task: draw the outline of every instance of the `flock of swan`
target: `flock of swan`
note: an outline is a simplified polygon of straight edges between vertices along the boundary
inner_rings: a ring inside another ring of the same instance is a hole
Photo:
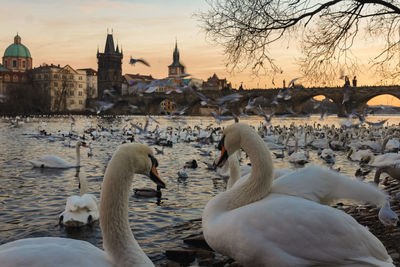
[[[44,237],[21,239],[0,245],[0,266],[154,266],[133,236],[128,216],[130,209],[129,198],[132,194],[132,181],[138,179],[135,174],[145,175],[161,189],[168,186],[157,172],[158,163],[153,148],[154,144],[169,147],[179,142],[195,142],[199,145],[218,143],[220,155],[214,162],[214,169],[228,179],[226,189],[209,200],[203,211],[202,218],[203,233],[206,241],[215,251],[234,259],[243,266],[395,266],[383,243],[366,228],[345,212],[329,205],[340,199],[373,204],[380,208],[378,219],[386,226],[396,226],[399,222],[397,215],[390,207],[391,196],[377,186],[381,173],[386,173],[395,179],[400,179],[400,160],[397,142],[400,132],[393,127],[368,128],[364,127],[337,128],[333,126],[284,126],[260,125],[257,129],[243,123],[235,123],[225,127],[185,127],[160,129],[159,124],[150,131],[149,126],[131,123],[131,127],[123,127],[124,143],[117,148],[107,165],[103,178],[99,203],[94,195],[89,194],[85,171],[80,168],[80,147],[87,147],[87,141],[79,139],[76,144],[76,164],[71,163],[55,155],[45,155],[36,160],[28,160],[35,168],[76,168],[81,194],[67,198],[65,210],[60,216],[60,222],[67,226],[79,226],[99,220],[102,234],[104,251],[85,241],[66,238]],[[361,178],[350,177],[334,170],[336,150],[347,150],[347,160],[358,161],[361,167],[376,168],[375,184],[367,183]],[[274,156],[304,167],[296,170],[274,168]],[[318,165],[302,166],[311,163],[309,154],[314,148],[330,168]],[[93,128],[87,131],[85,140],[95,140],[101,136],[109,136],[104,129]],[[196,160],[188,160],[184,168],[198,168]],[[248,157],[249,165],[240,166],[243,151]],[[270,147],[283,151],[273,156]],[[146,144],[134,143],[135,139]],[[167,150],[161,152],[167,154]]]

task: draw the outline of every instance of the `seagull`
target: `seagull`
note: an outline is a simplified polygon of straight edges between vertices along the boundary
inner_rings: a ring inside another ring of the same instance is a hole
[[[275,112],[273,112],[269,115],[267,115],[261,107],[259,104],[258,109],[259,113],[257,114],[259,115],[263,117],[264,117],[265,120],[268,125],[270,124],[271,119]]]
[[[155,123],[160,124],[159,121],[158,121],[150,115],[148,115],[148,118],[155,122]]]
[[[342,105],[343,103],[344,105],[344,103],[349,101],[350,99],[350,94],[348,90],[346,90],[343,95]]]
[[[249,97],[248,103],[245,108],[245,110],[249,110],[255,108],[255,99],[250,99]]]
[[[131,57],[130,56],[130,60],[129,64],[133,65],[138,62],[139,62],[149,67],[150,67],[150,64],[143,59],[135,59]]]
[[[164,145],[162,148],[162,150],[161,150],[156,147],[154,147],[155,151],[156,151],[156,155],[161,154],[163,155],[164,153]]]
[[[388,119],[386,119],[379,121],[374,123],[374,122],[365,121],[368,125],[373,126],[379,127],[383,125]]]
[[[239,99],[243,96],[237,93],[235,93],[233,94],[227,95],[219,98],[215,101],[220,105],[222,105],[226,102],[232,102],[230,103],[234,102],[239,101]]]
[[[294,82],[298,80],[300,78],[295,78],[293,79],[289,82],[288,87],[289,87],[293,84],[294,86]]]

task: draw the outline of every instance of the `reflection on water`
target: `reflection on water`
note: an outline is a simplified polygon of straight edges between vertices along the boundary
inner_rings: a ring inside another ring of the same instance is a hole
[[[64,170],[32,168],[27,160],[35,159],[44,154],[56,154],[73,163],[75,162],[75,148],[69,147],[77,141],[68,142],[60,138],[33,137],[29,132],[36,131],[42,119],[37,119],[18,128],[10,128],[8,123],[0,122],[0,199],[0,244],[22,238],[47,236],[64,237],[86,240],[102,249],[102,241],[99,223],[79,229],[67,229],[58,225],[58,216],[64,209],[67,197],[79,192],[74,168]],[[157,198],[136,198],[132,192],[129,216],[132,230],[140,245],[153,261],[161,263],[164,259],[163,251],[176,247],[181,243],[182,235],[176,231],[176,227],[201,217],[202,209],[210,198],[225,188],[225,181],[214,172],[207,169],[205,162],[211,162],[219,154],[214,145],[204,145],[202,149],[212,151],[211,156],[201,156],[198,148],[194,147],[194,143],[178,143],[171,148],[165,147],[164,154],[157,155],[159,163],[158,172],[168,185],[162,192],[162,199],[157,206]],[[112,119],[114,118],[76,117],[75,130],[81,135],[89,122],[95,126],[99,124],[120,129],[112,135],[89,141],[94,156],[88,157],[86,148],[81,148],[81,164],[86,172],[89,185],[89,192],[99,197],[100,188],[106,165],[117,147],[125,138],[122,134],[122,128],[129,123],[127,117]],[[273,119],[271,125],[308,124],[318,123],[338,125],[339,118],[329,117],[322,121],[316,117],[308,120],[303,118]],[[46,130],[54,136],[60,130],[70,131],[70,118],[45,118],[47,125]],[[354,176],[357,164],[347,160],[343,152],[337,152],[335,168],[340,167],[342,172]],[[183,166],[185,162],[195,158],[199,163],[198,169],[187,169],[188,179],[179,180],[177,173]],[[133,188],[155,188],[155,184],[146,178],[139,175],[134,177]],[[211,118],[195,117],[185,117],[188,124],[193,126],[201,123],[204,127],[214,122]],[[400,117],[392,116],[368,117],[369,121],[377,121],[384,118],[389,118],[389,124],[400,123]],[[275,159],[275,168],[297,168],[283,159]],[[161,117],[155,118],[161,122],[161,128],[178,125],[174,122]],[[262,120],[258,117],[249,117],[242,121],[257,127]],[[310,156],[312,163],[325,165],[318,156],[316,151],[311,151]],[[128,117],[133,121],[144,121],[144,117]],[[223,126],[231,122],[225,122]],[[155,127],[154,123],[150,128]]]

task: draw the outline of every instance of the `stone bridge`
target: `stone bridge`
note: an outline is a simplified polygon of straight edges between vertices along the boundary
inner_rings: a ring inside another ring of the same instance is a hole
[[[274,106],[275,113],[280,114],[288,113],[290,108],[296,113],[302,113],[304,105],[315,96],[322,95],[330,99],[336,104],[338,112],[338,116],[344,116],[355,110],[361,113],[369,100],[377,96],[386,94],[391,95],[400,99],[400,86],[372,86],[368,87],[324,87],[302,88],[289,88],[285,89],[291,98],[287,100],[277,98],[278,94],[283,89],[258,89],[239,91],[200,91],[207,97],[211,99],[216,99],[222,96],[234,93],[238,93],[242,95],[240,101],[229,104],[229,108],[234,112],[239,112],[239,108],[244,108],[247,104],[249,99],[259,98],[262,108],[271,108]],[[160,102],[165,99],[169,99],[175,102],[179,108],[185,106],[189,108],[186,114],[195,115],[201,114],[202,107],[198,96],[192,91],[188,90],[183,93],[172,93],[168,95],[163,93],[144,94],[143,96],[136,96],[122,97],[118,100],[120,104],[126,102],[140,107],[135,113],[148,114],[160,114]],[[274,99],[278,99],[278,104],[273,103]],[[216,108],[219,106],[209,107]]]

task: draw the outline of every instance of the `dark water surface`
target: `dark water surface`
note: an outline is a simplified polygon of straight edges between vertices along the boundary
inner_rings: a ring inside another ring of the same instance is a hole
[[[28,160],[35,159],[44,154],[55,154],[71,162],[75,163],[75,148],[68,147],[68,141],[58,137],[57,130],[70,130],[71,118],[35,118],[14,129],[6,120],[0,121],[0,244],[23,238],[48,236],[73,238],[87,241],[102,249],[102,239],[99,224],[77,230],[70,230],[58,225],[59,214],[63,211],[68,196],[79,194],[78,184],[74,168],[65,170],[32,168]],[[166,147],[163,155],[156,155],[159,162],[158,172],[167,184],[167,189],[163,190],[162,202],[158,206],[155,198],[136,198],[132,191],[129,213],[132,231],[143,249],[156,264],[165,261],[164,251],[181,246],[183,234],[176,229],[182,229],[189,221],[201,218],[202,211],[208,200],[225,188],[225,181],[213,171],[207,170],[202,161],[211,163],[220,153],[213,145],[206,145],[201,148],[213,152],[211,157],[200,156],[198,148],[194,147],[196,142],[190,143],[177,143],[171,148]],[[86,148],[81,148],[81,165],[86,171],[89,187],[89,192],[99,197],[100,188],[107,163],[118,146],[127,137],[122,135],[122,128],[130,122],[144,121],[144,117],[132,117],[108,118],[75,116],[76,124],[73,129],[80,135],[90,122],[93,126],[100,124],[108,128],[113,127],[120,130],[107,137],[102,137],[95,141],[90,141],[93,151],[93,157],[88,157]],[[338,125],[339,119],[335,117],[329,117],[320,122],[316,116],[308,120],[302,118],[272,119],[272,125],[288,125],[293,122],[297,125],[308,123],[334,124]],[[358,164],[346,160],[345,152],[337,152],[335,168],[341,167],[341,172],[353,176]],[[187,170],[188,178],[184,181],[179,180],[177,172],[182,169],[185,161],[196,159],[199,163],[199,168]],[[216,124],[212,118],[196,117],[184,117],[190,126],[199,125],[204,128],[211,123]],[[133,188],[156,187],[148,178],[137,175],[133,180]],[[34,134],[43,120],[47,123],[46,129],[53,137],[40,137]],[[297,168],[284,159],[275,159],[275,168]],[[168,126],[178,126],[175,122],[168,120],[164,117],[155,117],[160,123],[160,128],[164,129]],[[400,122],[400,117],[394,116],[369,117],[369,121],[376,121],[389,117],[389,124]],[[251,117],[241,120],[257,127],[262,119],[258,117]],[[312,163],[326,165],[317,155],[317,151],[310,151]],[[156,127],[154,122],[149,129]],[[227,125],[233,122],[226,122],[222,125]],[[75,145],[76,141],[71,141],[71,145]],[[372,174],[366,178],[372,180]]]

